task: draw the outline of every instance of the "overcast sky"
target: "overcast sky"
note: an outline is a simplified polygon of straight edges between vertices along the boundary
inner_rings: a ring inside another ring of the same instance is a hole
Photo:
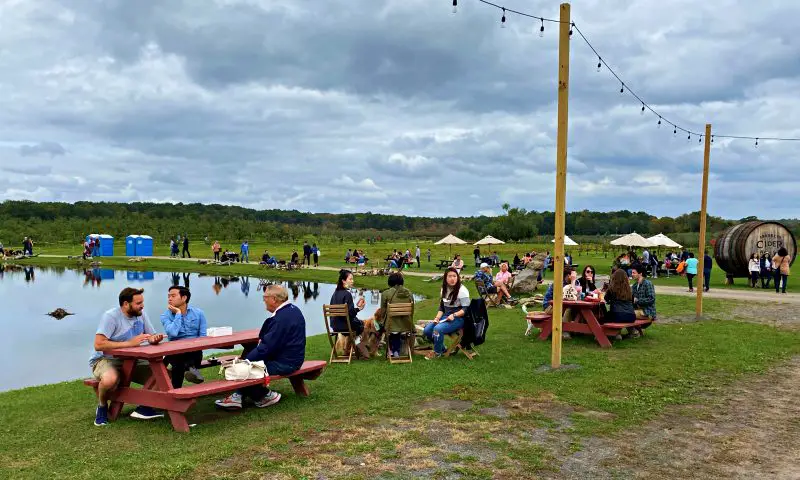
[[[500,12],[474,0],[460,0],[458,14],[451,14],[451,0],[168,0],[4,0],[0,2],[0,199],[204,202],[321,212],[375,212],[433,216],[495,214],[504,202],[531,210],[553,210],[554,198],[557,73],[557,25],[546,24],[544,38],[538,38],[539,23],[509,13],[506,29],[500,29]],[[795,30],[800,4],[796,1],[574,1],[573,20],[627,84],[670,120],[698,132],[709,121],[720,134],[800,137],[800,39]],[[703,146],[640,114],[641,103],[624,93],[608,71],[596,72],[597,59],[579,38],[572,39],[567,210],[645,210],[657,215],[675,215],[699,209]],[[800,142],[716,141],[712,149],[709,212],[733,219],[755,214],[761,218],[798,217]],[[506,6],[557,19],[557,1],[506,0]]]

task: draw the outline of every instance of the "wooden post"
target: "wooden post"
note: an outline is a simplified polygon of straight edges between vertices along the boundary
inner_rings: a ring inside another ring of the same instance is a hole
[[[566,199],[568,108],[570,45],[570,3],[562,3],[560,9],[559,52],[557,130],[556,187],[555,218],[555,239],[554,254],[552,259],[554,263],[552,329],[551,367],[557,370],[561,365],[563,294],[564,248]]]
[[[704,160],[702,187],[701,207],[700,214],[700,226],[698,255],[699,265],[697,279],[698,278],[696,304],[696,318],[702,317],[703,301],[704,269],[704,262],[706,239],[707,192],[708,185],[711,139],[711,124],[706,124],[705,129],[705,137]]]

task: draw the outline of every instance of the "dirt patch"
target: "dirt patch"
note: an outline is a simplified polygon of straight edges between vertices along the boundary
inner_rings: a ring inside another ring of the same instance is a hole
[[[705,315],[704,319],[713,320],[732,320],[769,325],[778,328],[793,330],[800,330],[800,305],[785,303],[756,303],[736,302],[729,313],[717,313]],[[695,314],[679,315],[659,315],[659,323],[673,324],[678,323],[692,323],[697,321]]]

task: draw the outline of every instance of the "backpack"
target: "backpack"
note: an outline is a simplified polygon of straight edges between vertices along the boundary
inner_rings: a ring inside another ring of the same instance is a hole
[[[676,269],[677,273],[682,273],[685,271],[686,267],[686,261],[682,261],[677,265]]]
[[[465,315],[464,332],[461,342],[461,346],[465,349],[469,350],[474,346],[480,345],[484,343],[489,325],[488,313],[485,302],[482,298],[472,299]]]

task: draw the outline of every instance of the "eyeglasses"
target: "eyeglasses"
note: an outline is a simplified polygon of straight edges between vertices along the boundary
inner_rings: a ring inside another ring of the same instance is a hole
[[[592,270],[586,270],[585,273],[588,273],[591,274],[595,272]]]

